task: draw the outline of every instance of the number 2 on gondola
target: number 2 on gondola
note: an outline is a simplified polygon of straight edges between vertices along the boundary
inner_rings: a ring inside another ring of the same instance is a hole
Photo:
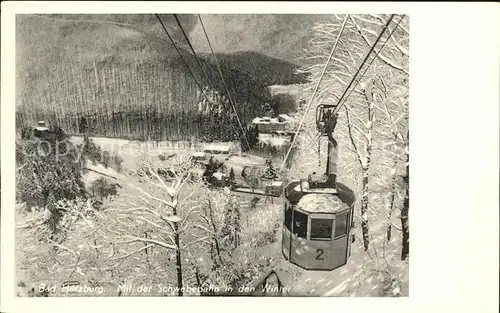
[[[316,260],[324,260],[323,256],[324,252],[323,249],[317,249],[316,252],[317,253]]]

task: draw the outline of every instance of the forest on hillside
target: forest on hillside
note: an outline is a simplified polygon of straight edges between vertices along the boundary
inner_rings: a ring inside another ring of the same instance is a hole
[[[198,60],[179,39],[181,56],[163,33],[152,32],[149,26],[138,29],[123,23],[115,24],[103,23],[95,20],[27,15],[18,15],[17,20],[17,126],[22,127],[32,124],[39,120],[45,120],[62,128],[70,134],[78,134],[80,118],[90,119],[94,135],[121,137],[147,140],[147,124],[153,123],[163,125],[149,137],[160,140],[182,140],[193,137],[200,139],[211,137],[218,140],[238,139],[242,134],[235,130],[229,136],[220,136],[221,132],[217,130],[207,130],[209,121],[222,119],[223,124],[237,126],[234,121],[235,110],[245,125],[255,117],[265,114],[264,104],[278,101],[269,94],[268,86],[275,84],[286,84],[306,81],[304,75],[295,74],[296,66],[286,61],[271,58],[257,53],[231,54],[212,55],[207,53]],[[200,110],[200,106],[206,107],[205,102],[209,102],[210,110]],[[179,129],[189,129],[190,133],[179,134]],[[224,106],[223,114],[217,113],[220,105]],[[220,63],[223,82],[220,76],[218,67]],[[150,22],[151,16],[141,22]]]

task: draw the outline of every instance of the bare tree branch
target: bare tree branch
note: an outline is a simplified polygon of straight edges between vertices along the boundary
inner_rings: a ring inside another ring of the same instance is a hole
[[[349,106],[349,110],[352,115],[354,115],[354,116],[367,130],[369,127],[368,123],[364,122],[364,120]],[[346,105],[347,107],[347,104]]]
[[[196,240],[189,242],[183,245],[183,249],[185,249],[189,246],[194,244],[198,242],[205,241],[210,238],[208,237],[204,237],[200,238]]]
[[[202,225],[198,224],[194,224],[193,226],[197,228],[199,228],[203,230],[211,235],[215,234],[214,233],[214,231],[209,229],[206,227]]]
[[[359,20],[369,23],[374,24],[379,26],[383,26],[385,24],[382,22],[378,22],[363,18],[361,16],[357,15],[353,15],[353,17]],[[372,15],[371,15],[372,17],[374,16]]]
[[[386,57],[381,53],[378,53],[378,58],[391,67],[404,73],[409,76],[408,70],[407,72],[401,65],[398,65]],[[361,36],[368,46],[372,46],[373,44],[365,35],[362,30],[359,26],[357,22],[351,17],[351,19],[358,30],[358,32]]]
[[[167,192],[170,197],[173,197],[174,193],[174,190],[165,183],[163,179],[159,176],[157,172],[152,169],[151,166],[148,166],[148,168],[149,172],[159,180],[164,190]]]
[[[154,244],[149,244],[139,249],[126,254],[122,256],[116,257],[112,259],[110,259],[114,261],[118,260],[122,260],[129,257],[133,255],[141,252],[145,250],[154,246]]]
[[[65,246],[55,242],[56,241],[50,240],[52,239],[47,239],[51,244],[57,247],[69,252],[74,255],[74,256],[79,257],[79,254],[73,250],[68,248]]]
[[[399,231],[402,231],[402,228],[394,224],[391,220],[387,219],[386,218],[386,223],[390,224],[392,227]]]
[[[175,207],[175,203],[169,202],[162,199],[156,197],[146,192],[140,188],[131,184],[130,185],[131,187],[137,190],[149,198],[155,200],[164,204],[170,207]]]
[[[175,246],[175,240],[170,234],[166,233],[163,234],[165,235],[169,238],[168,239],[171,243],[171,244]],[[166,242],[167,240],[164,238],[159,234],[156,235],[162,240]]]
[[[369,136],[355,124],[350,125],[359,133],[364,137],[366,138],[364,139],[370,140]]]
[[[407,49],[402,46],[397,42],[395,40],[393,37],[391,37],[394,42],[395,45],[400,52],[406,56],[409,57],[409,53]]]
[[[138,220],[142,220],[146,222],[151,225],[161,229],[162,228],[164,228],[161,225],[157,224],[152,221],[149,220],[143,216],[141,216],[137,217]]]
[[[346,105],[345,107],[344,105],[345,113],[346,111],[347,125],[349,137],[351,144],[356,152],[357,158],[358,161],[361,167],[364,168],[364,163],[363,159],[355,142],[354,136],[353,135],[351,126],[352,124],[349,113],[349,110]]]
[[[195,205],[197,206],[193,206],[187,213],[186,216],[185,216],[180,224],[181,226],[184,225],[184,224],[195,210],[200,208],[202,206],[200,205]]]
[[[175,250],[177,247],[173,245],[168,244],[157,240],[146,238],[142,238],[134,236],[127,236],[128,238],[132,238],[131,239],[118,242],[116,243],[119,244],[132,243],[137,242],[141,242],[152,243],[159,246],[163,247],[167,249]]]

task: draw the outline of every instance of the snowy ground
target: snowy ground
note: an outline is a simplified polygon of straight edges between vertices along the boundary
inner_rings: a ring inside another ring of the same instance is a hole
[[[403,267],[408,265],[395,259],[399,256],[400,244],[400,239],[398,235],[389,242],[384,244],[384,237],[373,238],[372,247],[367,254],[362,247],[361,238],[361,233],[356,235],[356,240],[352,248],[352,254],[346,265],[335,270],[327,272],[321,271],[306,271],[302,270],[303,274],[295,281],[291,287],[291,294],[318,296],[395,296],[408,295],[408,285],[396,286],[387,292],[386,289],[390,283],[385,276],[384,270],[387,264],[398,264]],[[374,234],[384,225],[375,225],[371,229]],[[404,273],[397,273],[395,268],[394,275],[404,275]],[[397,271],[401,271],[400,267]]]
[[[287,296],[322,296],[345,297],[359,296],[368,297],[395,296],[408,296],[408,263],[399,261],[399,256],[401,241],[400,236],[394,235],[390,242],[384,242],[383,236],[374,236],[368,253],[363,250],[360,230],[355,230],[356,240],[353,244],[351,256],[346,265],[332,271],[316,271],[306,270],[285,260],[282,254],[281,239],[281,230],[276,236],[276,242],[260,249],[259,254],[274,259],[271,267],[278,269],[284,274],[283,279],[284,286],[290,288]],[[371,228],[373,234],[384,233],[385,226],[379,223]],[[397,281],[407,282],[401,284]]]
[[[352,245],[351,256],[346,265],[332,271],[308,271],[286,261],[281,254],[281,234],[277,238],[277,242],[263,249],[262,253],[272,255],[278,258],[273,265],[287,273],[290,290],[289,295],[296,296],[363,296],[367,297],[394,296],[409,296],[409,266],[407,261],[400,261],[401,243],[401,232],[393,227],[391,241],[386,241],[386,233],[385,212],[370,212],[370,237],[371,241],[368,251],[364,251],[359,220],[359,213],[356,208],[357,213],[355,233],[356,240]],[[304,177],[308,174],[314,172],[320,172],[324,170],[325,162],[320,160],[326,158],[324,147],[319,161],[318,159],[317,144],[313,144],[296,155],[290,176],[294,178]],[[297,141],[300,146],[308,145],[315,133],[315,110],[314,105],[307,115],[302,132]],[[351,176],[344,175],[341,168],[339,177],[340,181],[356,190],[356,183]],[[307,101],[313,92],[306,89],[302,95]],[[393,225],[398,225],[399,221],[397,216],[392,216]],[[300,119],[303,112],[298,112],[294,118]],[[339,158],[345,156],[344,150],[340,152]]]
[[[280,148],[291,143],[291,138],[288,136],[279,136],[267,134],[259,134],[259,138],[258,139],[260,144],[267,145],[269,145]]]
[[[390,282],[384,273],[386,269],[403,281],[407,281],[408,263],[399,261],[399,256],[401,239],[396,230],[393,231],[393,237],[390,242],[385,242],[385,227],[383,223],[371,224],[371,232],[373,236],[369,251],[365,252],[362,245],[360,228],[355,230],[356,240],[353,244],[351,256],[346,265],[333,271],[308,271],[286,261],[282,255],[281,238],[281,230],[277,235],[274,243],[259,249],[258,254],[274,259],[272,267],[279,269],[287,274],[285,278],[285,286],[290,288],[289,295],[300,296],[385,296],[408,295],[408,284],[396,286],[387,291],[387,287]],[[243,222],[249,224],[250,214],[261,214],[264,219],[268,216],[265,212],[272,203],[280,209],[283,204],[281,199],[266,199],[262,196],[255,204],[253,195],[238,195],[243,216]],[[118,175],[111,169],[106,169],[99,165],[94,168],[111,176]],[[98,178],[94,173],[90,172],[86,176],[86,181]]]
[[[371,242],[369,250],[364,252],[361,237],[361,231],[358,223],[355,233],[356,239],[352,246],[351,256],[346,265],[332,271],[307,271],[286,261],[281,252],[281,234],[277,233],[277,241],[269,246],[263,247],[259,253],[274,258],[273,266],[282,270],[288,274],[286,278],[290,290],[289,295],[302,296],[408,296],[408,262],[400,261],[401,233],[393,228],[391,241],[387,242],[385,238],[386,226],[384,219],[384,212],[380,212],[380,216],[371,216],[370,230]],[[92,138],[99,145],[121,150],[125,160],[124,166],[137,164],[137,160],[144,152],[137,152],[139,145],[135,142],[124,140],[101,138]],[[318,162],[317,153],[311,153],[298,154],[295,162],[300,165],[291,176],[303,176],[321,168],[321,162]],[[176,148],[160,150],[156,148],[146,149],[148,156],[155,158],[162,152],[175,150],[177,154],[181,155],[193,150],[189,148],[181,149],[179,144]],[[256,209],[252,207],[252,196],[241,196],[242,212],[249,212]],[[313,126],[305,128],[306,132],[315,135],[314,122],[314,110],[310,110],[307,123]],[[257,203],[257,209],[267,206],[265,199],[261,198]],[[113,174],[111,169],[98,168],[102,172]],[[98,176],[88,173],[86,179],[94,179]],[[341,181],[349,185],[349,179],[341,176]],[[76,143],[81,138],[72,138]],[[396,224],[398,218],[394,217],[394,221]],[[278,198],[272,201],[283,201]]]
[[[206,144],[201,142],[177,141],[144,142],[121,139],[100,137],[92,137],[90,138],[102,151],[115,152],[119,154],[124,160],[123,166],[131,168],[136,166],[138,161],[146,157],[153,160],[157,160],[160,154],[171,155],[175,155],[181,157],[188,157],[197,151],[202,151]],[[230,151],[235,153],[241,150],[240,149],[239,145],[233,142],[227,142],[226,144],[230,145]],[[71,136],[70,141],[75,144],[79,144],[83,143],[83,137],[75,136]]]

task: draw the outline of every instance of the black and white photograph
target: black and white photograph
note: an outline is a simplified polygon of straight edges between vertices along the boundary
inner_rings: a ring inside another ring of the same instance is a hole
[[[415,279],[421,284],[425,270],[429,284],[442,270],[431,268],[414,273],[414,264],[444,263],[438,248],[426,246],[434,241],[444,248],[460,248],[473,224],[471,220],[443,212],[428,210],[428,197],[440,197],[439,206],[452,206],[451,201],[466,203],[466,193],[455,192],[456,199],[445,200],[446,188],[460,181],[438,182],[439,177],[422,171],[422,158],[444,172],[448,167],[437,162],[454,159],[431,147],[448,150],[460,141],[466,157],[480,142],[460,137],[465,125],[456,120],[452,130],[439,125],[470,109],[458,107],[446,117],[436,117],[444,110],[434,104],[423,108],[423,91],[414,92],[413,78],[438,80],[435,74],[424,76],[421,55],[414,60],[414,50],[431,47],[435,39],[425,41],[421,31],[414,36],[413,14],[399,10],[348,10],[331,12],[254,10],[240,11],[183,10],[164,6],[156,11],[93,12],[16,12],[11,19],[15,45],[8,56],[2,39],[2,116],[2,146],[2,266],[12,265],[13,277],[12,296],[22,302],[54,298],[105,298],[118,302],[124,298],[208,297],[215,298],[296,297],[411,298]],[[432,48],[442,61],[428,61],[436,69],[449,66],[442,50]],[[6,79],[12,79],[9,86],[11,114],[4,111]],[[486,35],[463,33],[474,45]],[[13,237],[12,252],[3,246],[8,234]],[[436,187],[423,188],[422,178],[436,181]],[[444,105],[458,98],[464,84],[456,92]],[[13,70],[11,76],[3,75],[7,64]],[[14,132],[5,133],[7,119]],[[440,234],[456,234],[445,240]],[[5,147],[13,150],[8,160]],[[328,311],[337,309],[334,301]],[[424,133],[433,140],[422,139]]]
[[[409,17],[402,14],[337,14],[333,15],[225,14],[18,14],[16,20],[16,278],[19,296],[46,297],[73,296],[213,296],[225,295],[278,296],[408,296],[409,227],[408,222],[409,200],[408,191]]]

